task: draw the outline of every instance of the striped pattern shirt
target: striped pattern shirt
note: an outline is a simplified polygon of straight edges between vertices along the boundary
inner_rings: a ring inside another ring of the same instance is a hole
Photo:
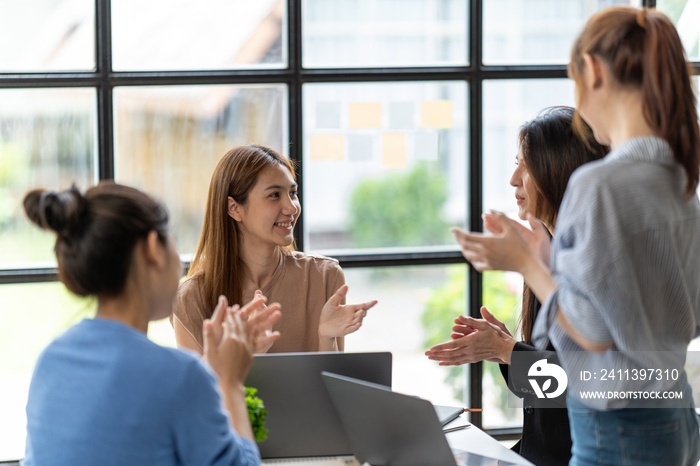
[[[675,162],[670,146],[662,139],[653,136],[628,140],[603,159],[580,167],[571,177],[559,214],[551,252],[551,270],[558,289],[548,297],[538,317],[533,334],[536,345],[542,347],[551,339],[569,376],[569,394],[576,396],[577,389],[592,386],[581,381],[580,370],[622,370],[640,367],[683,370],[688,342],[697,335],[700,318],[700,208],[697,197],[687,198],[685,194],[686,179],[684,170]],[[555,322],[557,307],[586,340],[598,343],[613,343],[613,348],[604,353],[583,352]],[[609,409],[630,406],[628,400],[582,400],[594,409]],[[661,380],[643,388],[688,387],[683,372],[681,381]],[[634,385],[622,379],[602,388],[629,389]]]

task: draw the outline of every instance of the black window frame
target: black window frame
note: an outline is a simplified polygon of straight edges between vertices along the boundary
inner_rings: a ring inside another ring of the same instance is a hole
[[[116,72],[112,70],[111,39],[111,0],[96,0],[96,71],[85,72],[0,73],[0,88],[92,87],[97,91],[98,180],[114,180],[113,88],[119,86],[184,85],[193,84],[259,84],[266,83],[285,84],[288,88],[289,156],[298,163],[299,194],[303,204],[302,133],[302,86],[307,83],[352,82],[441,81],[459,81],[469,83],[468,113],[469,117],[467,179],[469,183],[468,228],[481,231],[483,122],[482,84],[485,80],[566,78],[566,65],[486,66],[482,64],[483,46],[483,0],[468,0],[468,38],[469,62],[468,66],[330,69],[305,69],[302,65],[302,0],[287,0],[288,25],[287,29],[288,67],[281,69],[268,69]],[[414,252],[389,253],[385,252],[336,255],[342,267],[392,267],[416,265],[465,264],[464,259],[457,249],[450,251],[421,251],[417,247]],[[56,267],[43,268],[0,269],[0,285],[57,281],[58,276]],[[482,276],[470,267],[466,285],[467,307],[471,315],[478,318],[482,295]],[[469,406],[482,406],[482,363],[469,365]],[[500,439],[518,438],[520,428],[504,429],[490,429],[489,433]],[[304,225],[301,217],[295,232],[298,249],[304,250]],[[471,421],[478,426],[482,426],[482,415],[471,412]],[[693,75],[700,75],[700,62],[692,62]],[[656,0],[642,0],[643,7],[655,7]]]

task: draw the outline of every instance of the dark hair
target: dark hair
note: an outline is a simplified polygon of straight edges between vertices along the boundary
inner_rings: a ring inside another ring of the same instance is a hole
[[[552,228],[555,224],[570,176],[579,167],[585,163],[603,158],[608,153],[608,147],[600,144],[594,138],[591,129],[582,121],[583,136],[573,128],[575,108],[559,106],[546,108],[538,114],[536,118],[522,125],[519,134],[519,141],[525,167],[534,182],[537,195],[533,215]],[[535,313],[535,295],[526,284],[523,291],[522,309],[519,319],[522,339],[530,345]]]
[[[245,271],[240,252],[240,235],[238,223],[228,216],[228,196],[232,197],[237,203],[242,205],[246,203],[250,192],[257,182],[259,176],[267,167],[282,166],[288,169],[293,179],[296,179],[294,163],[269,147],[254,144],[235,147],[226,153],[218,163],[214,171],[210,182],[202,231],[199,242],[188,273],[188,278],[201,274],[203,281],[203,295],[209,309],[214,310],[219,295],[225,295],[230,303],[242,304],[242,283]],[[290,246],[282,249],[294,250],[294,243]]]
[[[114,296],[123,291],[131,262],[132,252],[138,240],[146,237],[150,231],[156,231],[161,241],[165,244],[168,225],[168,216],[164,206],[139,190],[111,182],[105,181],[86,191],[84,195],[74,186],[67,190],[60,192],[37,189],[28,192],[24,198],[23,205],[29,220],[43,229],[54,231],[57,235],[54,249],[58,264],[59,277],[68,289],[79,296],[100,295]]]
[[[575,108],[563,106],[547,107],[539,113],[536,118],[522,125],[519,134],[519,141],[525,167],[534,181],[538,197],[535,201],[536,211],[532,214],[549,226],[554,226],[569,178],[576,168],[588,162],[603,158],[610,148],[597,142],[588,126],[583,122],[585,130],[584,137],[574,131],[572,124],[575,113]]]
[[[674,26],[667,16],[657,11],[620,6],[606,9],[592,16],[573,45],[569,67],[569,74],[579,85],[583,75],[584,63],[583,54],[595,55],[604,61],[617,81],[624,86],[641,89],[643,98],[643,114],[647,124],[670,144],[676,161],[683,167],[687,175],[686,194],[690,196],[694,195],[700,174],[700,132],[695,97],[690,79],[691,74],[682,43]],[[580,91],[578,98],[583,99]]]

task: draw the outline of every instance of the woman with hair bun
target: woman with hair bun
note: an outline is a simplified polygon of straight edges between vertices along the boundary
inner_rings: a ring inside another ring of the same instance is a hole
[[[568,71],[576,86],[577,115],[592,128],[596,140],[613,148],[603,160],[587,164],[573,174],[563,200],[551,246],[543,225],[531,217],[532,232],[518,226],[499,213],[485,214],[485,224],[494,236],[463,232],[457,235],[464,255],[478,270],[512,270],[520,272],[543,305],[532,333],[536,345],[542,347],[551,339],[568,377],[568,408],[573,445],[571,464],[696,465],[700,456],[700,440],[692,393],[684,367],[689,341],[700,334],[700,207],[696,193],[700,170],[700,133],[696,103],[683,46],[674,25],[662,12],[628,7],[611,7],[592,16],[573,45]]]
[[[335,259],[294,251],[294,227],[301,213],[293,164],[273,149],[259,145],[238,146],[225,154],[217,165],[211,179],[200,240],[185,282],[181,284],[174,308],[172,322],[178,344],[202,353],[201,323],[210,316],[212,305],[218,295],[225,295],[231,303],[247,302],[260,293],[281,304],[284,312],[275,329],[282,334],[274,343],[256,345],[256,352],[271,352],[343,351],[344,336],[358,330],[368,310],[375,305],[376,301],[345,305],[345,297],[348,291],[343,272]]]
[[[24,465],[180,465],[257,465],[260,461],[247,410],[243,383],[252,362],[253,340],[267,338],[261,334],[279,318],[279,304],[266,305],[262,296],[246,306],[245,312],[258,315],[245,323],[236,307],[230,308],[221,296],[211,319],[204,322],[204,359],[215,375],[192,354],[156,345],[146,337],[149,321],[165,318],[171,311],[182,268],[172,235],[168,232],[168,216],[163,206],[139,190],[104,181],[83,194],[75,187],[62,192],[35,190],[25,194],[24,209],[33,224],[57,234],[55,249],[60,279],[70,291],[80,296],[94,296],[97,301],[97,317],[83,320],[58,337],[42,352],[35,366],[27,403],[27,438]]]

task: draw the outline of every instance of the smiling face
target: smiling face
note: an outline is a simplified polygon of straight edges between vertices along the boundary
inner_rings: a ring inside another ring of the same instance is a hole
[[[282,165],[271,165],[261,172],[256,183],[250,191],[245,204],[238,204],[229,196],[228,201],[228,213],[237,223],[244,242],[249,245],[280,246],[284,247],[291,245],[294,239],[293,234],[293,228],[302,210],[297,195],[297,185],[288,169]]]
[[[523,156],[522,145],[516,158],[517,166],[510,180],[510,184],[515,187],[515,195],[518,208],[518,215],[521,220],[526,220],[528,214],[535,215],[537,204],[538,195],[534,181],[531,176],[525,163]]]

